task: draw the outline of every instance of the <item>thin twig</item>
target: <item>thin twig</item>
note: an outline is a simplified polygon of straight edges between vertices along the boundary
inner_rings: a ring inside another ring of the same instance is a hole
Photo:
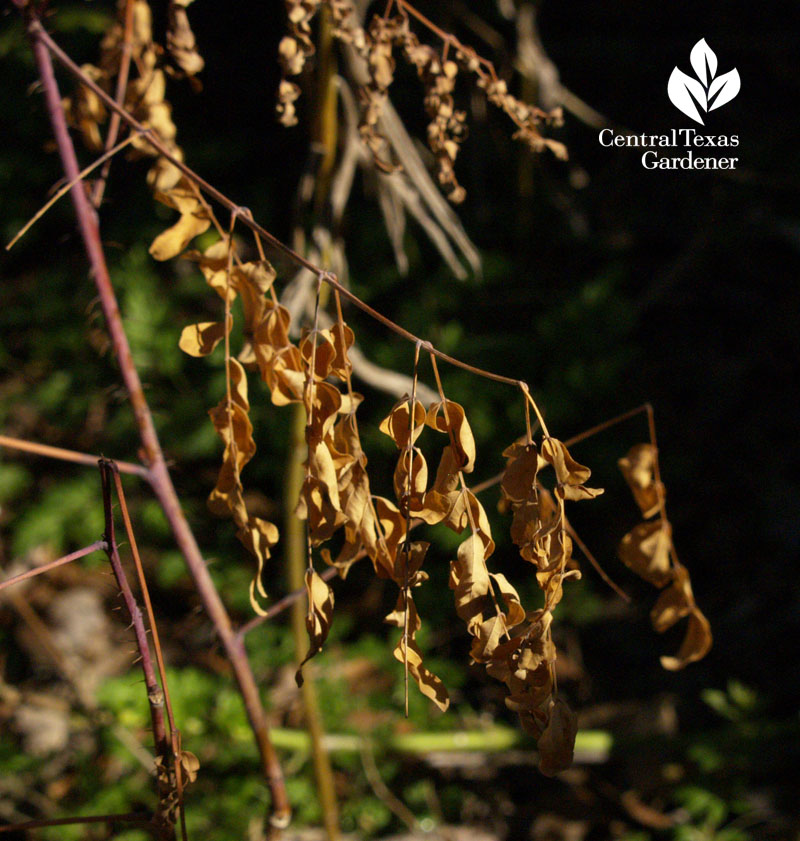
[[[147,583],[126,501],[120,474],[116,469],[116,464],[110,462],[121,512],[140,586],[144,600],[156,658],[165,707],[167,715],[168,736],[172,751],[172,761],[175,774],[182,838],[186,841],[187,835],[183,802],[183,769],[180,759],[181,737],[175,722],[160,639]]]
[[[8,579],[4,580],[0,582],[0,591],[11,585],[31,578],[73,561],[81,558],[100,550],[107,550],[108,546],[105,540],[101,540],[65,556],[32,569]]]
[[[24,440],[2,435],[0,435],[0,445],[8,448],[69,462],[82,464],[96,468],[100,456],[98,456]],[[150,472],[146,466],[122,461],[115,461],[115,465],[120,472],[139,476],[146,479],[150,479]]]
[[[115,539],[115,530],[111,494],[111,480],[114,472],[110,462],[100,459],[99,464],[101,478],[105,524],[105,537],[108,557],[134,630],[135,638],[144,677],[150,711],[156,756],[166,759],[169,755],[169,742],[166,732],[164,714],[164,695],[158,683],[141,611],[133,594],[121,561]],[[166,796],[170,793],[159,778],[159,808],[158,821],[162,837],[166,839],[174,838],[174,832],[166,805]]]
[[[591,552],[572,526],[567,519],[565,522],[566,531],[581,550],[584,555],[605,583],[627,603],[631,602],[630,596],[616,584],[604,570]]]
[[[76,178],[61,187],[31,218],[5,246],[6,251],[10,250],[45,213],[61,198],[68,193],[77,182],[82,180],[95,169],[105,162],[109,162],[111,158],[128,145],[135,139],[136,134],[132,134],[127,138],[111,148],[91,164],[82,170]]]
[[[652,409],[651,405],[647,403],[630,410],[595,426],[583,432],[576,435],[564,442],[569,447],[597,434],[604,431],[637,415],[644,412],[651,413]]]
[[[125,0],[125,14],[123,36],[120,48],[121,52],[119,69],[115,93],[115,100],[120,106],[124,105],[127,90],[132,53],[132,47],[135,4],[134,0]],[[103,197],[111,164],[110,156],[101,173],[92,195],[92,203],[98,209]],[[121,123],[120,115],[115,112],[111,115],[105,147],[106,152],[115,145]]]

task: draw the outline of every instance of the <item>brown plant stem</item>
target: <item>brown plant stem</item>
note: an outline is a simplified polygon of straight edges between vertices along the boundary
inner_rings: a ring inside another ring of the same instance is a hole
[[[32,569],[6,580],[0,581],[0,591],[11,585],[31,578],[68,563],[86,556],[100,550],[107,550],[107,544],[103,539],[65,556]]]
[[[6,436],[0,434],[0,445],[8,448],[65,461],[82,464],[96,468],[99,456],[79,452]],[[149,479],[151,473],[146,466],[122,461],[115,461],[117,468],[120,472],[138,476]]]
[[[170,755],[169,742],[166,732],[164,714],[164,695],[159,685],[152,659],[142,614],[131,589],[120,558],[116,542],[111,493],[111,481],[113,469],[108,461],[101,459],[99,463],[102,484],[105,525],[105,537],[108,558],[132,624],[135,636],[146,687],[156,756],[165,758]],[[159,784],[159,793],[160,805],[158,819],[161,835],[165,839],[174,838],[174,830],[165,807],[165,796],[169,793]]]
[[[271,825],[279,830],[289,824],[291,810],[277,754],[270,740],[265,714],[245,648],[233,631],[229,616],[209,573],[192,532],[183,513],[164,459],[152,418],[130,350],[103,252],[96,215],[81,185],[76,185],[71,194],[80,230],[123,379],[129,394],[149,470],[150,483],[170,525],[205,608],[220,638],[233,670],[259,750],[263,773],[271,790]],[[29,15],[28,31],[45,96],[49,116],[66,177],[71,181],[79,172],[76,154],[68,130],[49,50],[55,47],[54,54],[63,56],[81,78],[81,72],[50,39],[30,6],[24,6],[23,0],[14,0],[15,4]],[[128,114],[103,91],[102,95],[125,120]]]
[[[115,92],[115,101],[123,107],[127,89],[132,55],[132,46],[135,4],[134,0],[126,0],[123,36],[121,48],[120,64]],[[92,194],[92,203],[97,209],[101,205],[111,164],[110,156],[106,161]],[[108,153],[115,145],[119,132],[121,121],[119,113],[115,112],[111,115],[104,151]]]
[[[180,731],[176,728],[158,629],[153,609],[148,586],[128,509],[120,474],[113,462],[109,462],[113,477],[122,516],[148,618],[148,622],[152,638],[167,717],[168,737],[171,748],[171,764],[175,774],[182,839],[187,840],[187,832],[185,822],[185,811],[183,805],[183,768],[180,760],[181,744]]]

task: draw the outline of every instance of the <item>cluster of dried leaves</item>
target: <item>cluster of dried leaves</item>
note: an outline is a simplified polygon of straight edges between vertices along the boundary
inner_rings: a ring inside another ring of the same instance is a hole
[[[395,53],[399,52],[407,63],[415,68],[424,88],[424,105],[429,118],[428,143],[436,161],[439,181],[452,202],[460,203],[467,193],[457,180],[454,167],[459,148],[467,133],[465,112],[455,108],[453,95],[460,72],[473,77],[492,104],[504,111],[517,127],[514,137],[523,141],[536,153],[548,148],[559,158],[566,159],[566,148],[560,143],[541,135],[542,124],[561,125],[561,109],[547,112],[522,102],[509,93],[505,82],[498,78],[493,65],[450,35],[429,27],[445,44],[441,51],[421,42],[411,29],[409,12],[415,12],[405,0],[397,3],[397,15],[375,15],[366,28],[362,27],[350,0],[286,0],[290,33],[280,41],[279,54],[284,74],[279,88],[277,109],[281,122],[288,127],[297,123],[296,104],[301,89],[291,78],[301,75],[314,51],[310,22],[323,7],[329,9],[334,36],[364,60],[369,78],[358,90],[361,107],[360,134],[381,170],[392,171],[398,165],[387,157],[389,148],[379,130],[380,119],[396,69]]]
[[[651,620],[656,632],[663,633],[675,625],[679,620],[688,617],[686,634],[676,656],[661,656],[661,664],[665,669],[677,670],[704,657],[711,647],[712,637],[708,621],[696,605],[688,571],[678,560],[673,544],[671,525],[666,516],[664,501],[665,491],[659,477],[657,448],[651,443],[635,445],[619,462],[619,466],[645,519],[622,539],[618,551],[621,559],[631,570],[662,591],[651,612]]]
[[[577,720],[557,691],[552,621],[566,580],[580,577],[567,527],[564,502],[590,499],[603,492],[586,486],[591,471],[574,460],[565,445],[545,432],[538,448],[529,433],[506,449],[502,507],[512,513],[511,536],[543,592],[543,607],[526,611],[513,584],[488,566],[495,549],[487,513],[464,479],[475,467],[476,446],[463,406],[445,398],[431,352],[440,398],[426,408],[416,397],[416,361],[412,394],[398,401],[379,427],[400,450],[393,480],[396,502],[372,494],[356,413],[364,398],[353,390],[349,354],[355,335],[343,320],[337,294],[337,321],[320,330],[317,317],[296,343],[290,339],[290,311],[279,303],[274,287],[276,276],[256,237],[260,260],[243,261],[231,229],[223,230],[195,184],[164,158],[158,156],[147,177],[157,199],[177,211],[180,218],[152,242],[149,253],[159,261],[180,256],[195,263],[220,301],[221,319],[188,325],[178,343],[188,355],[204,358],[224,342],[227,392],[208,414],[223,445],[222,465],[207,504],[214,514],[234,520],[237,536],[257,562],[250,592],[253,609],[263,615],[263,571],[279,536],[277,526],[248,512],[240,473],[257,452],[250,415],[248,373],[258,374],[275,406],[303,405],[307,418],[305,476],[295,514],[307,522],[308,564],[306,579],[310,646],[303,664],[322,649],[333,620],[334,593],[314,568],[315,551],[344,578],[354,561],[368,556],[378,577],[393,581],[399,591],[396,606],[385,620],[402,631],[393,653],[424,694],[444,711],[450,702],[441,680],[425,668],[416,636],[422,624],[412,593],[429,578],[423,567],[430,543],[410,538],[414,526],[443,524],[464,537],[449,568],[456,610],[472,639],[470,657],[508,687],[507,706],[519,714],[523,728],[538,740],[541,771],[552,775],[571,764]],[[439,165],[439,179],[454,202],[464,198],[452,166],[465,133],[465,114],[454,107],[453,93],[460,70],[475,74],[490,101],[507,112],[518,126],[518,135],[537,151],[547,145],[560,156],[563,147],[540,136],[537,126],[549,116],[511,97],[489,63],[448,35],[442,55],[410,32],[407,3],[399,1],[396,17],[376,16],[366,31],[358,25],[349,0],[289,0],[291,34],[281,41],[280,54],[286,75],[299,76],[313,50],[310,22],[323,5],[330,11],[334,35],[367,60],[370,81],[362,87],[362,138],[378,159],[384,148],[376,127],[394,75],[397,47],[425,84],[425,104],[430,116],[429,141]],[[646,519],[621,541],[620,557],[632,570],[663,590],[652,612],[653,625],[662,632],[688,616],[688,631],[676,657],[662,657],[664,668],[677,669],[704,656],[712,642],[708,623],[695,604],[687,571],[674,554],[654,443],[635,446],[619,464]],[[152,41],[151,11],[144,0],[135,0],[127,28],[122,15],[103,41],[100,67],[85,65],[86,73],[108,89],[120,70],[126,42],[130,48],[134,72],[124,92],[123,104],[146,126],[157,132],[178,159],[182,158],[165,93],[166,73],[176,67],[190,77],[202,67],[184,9],[192,0],[172,0],[167,43],[174,65],[164,65],[163,50]],[[84,87],[64,107],[92,149],[102,148],[100,125],[107,117],[101,101]],[[446,436],[432,484],[419,440],[425,428]],[[285,79],[281,84],[281,120],[291,126],[299,87]],[[202,251],[189,249],[192,240],[214,225],[220,238]],[[153,156],[152,147],[139,137],[132,141],[137,154]],[[240,323],[241,339],[237,354],[230,352],[235,320]],[[335,557],[327,543],[341,533],[341,545]]]
[[[171,106],[165,99],[167,75],[184,75],[191,78],[203,68],[204,63],[196,48],[195,39],[189,24],[186,9],[193,0],[171,0],[168,11],[167,51],[153,40],[152,13],[146,0],[133,0],[130,20],[126,21],[125,10],[126,4],[120,0],[118,19],[110,28],[101,42],[99,66],[84,64],[82,70],[101,87],[110,93],[124,63],[130,68],[121,103],[139,122],[156,132],[176,158],[183,160],[183,152],[175,141],[177,130],[172,119]],[[194,191],[182,178],[180,171],[164,158],[157,155],[144,137],[133,137],[132,145],[136,155],[157,158],[148,175],[148,182],[160,200],[181,211],[182,215],[189,215],[192,202],[186,197]],[[83,85],[79,85],[74,95],[63,102],[71,124],[79,129],[88,148],[98,151],[103,149],[100,127],[107,119],[107,109],[97,95]]]

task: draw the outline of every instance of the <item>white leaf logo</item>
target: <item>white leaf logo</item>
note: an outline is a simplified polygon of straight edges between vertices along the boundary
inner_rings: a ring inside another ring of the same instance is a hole
[[[695,121],[704,126],[701,110],[707,112],[720,107],[733,99],[740,91],[740,79],[737,68],[717,76],[718,61],[716,55],[703,38],[693,47],[690,54],[690,61],[697,78],[693,78],[676,67],[672,71],[668,84],[668,96],[675,107]]]

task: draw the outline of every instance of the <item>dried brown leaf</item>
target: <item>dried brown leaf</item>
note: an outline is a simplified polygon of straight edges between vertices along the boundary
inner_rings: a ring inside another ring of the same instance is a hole
[[[421,433],[425,423],[426,413],[421,402],[415,400],[414,409],[413,431],[410,427],[409,398],[406,396],[394,405],[390,413],[380,424],[380,431],[392,438],[398,448],[403,449],[409,445],[409,436],[414,443]]]
[[[186,178],[182,178],[175,187],[165,193],[157,193],[155,198],[180,212],[180,220],[158,236],[150,246],[149,252],[156,260],[164,261],[179,255],[195,237],[207,230],[211,224],[208,212],[197,196]]]
[[[547,776],[552,776],[570,767],[573,761],[574,747],[577,731],[577,718],[564,701],[557,697],[550,705],[547,725],[538,741],[540,771]]]
[[[509,459],[502,481],[502,488],[507,497],[514,502],[522,502],[536,497],[536,479],[539,467],[539,456],[535,444],[515,444],[505,450],[503,454]]]
[[[712,636],[709,622],[699,609],[695,606],[690,614],[685,638],[675,656],[661,656],[660,661],[663,668],[674,671],[682,669],[689,664],[703,658],[711,648],[712,642]]]
[[[414,679],[422,693],[436,704],[444,712],[449,706],[449,696],[441,680],[422,665],[423,659],[421,651],[416,643],[412,640],[404,641],[402,636],[393,652],[395,659],[404,664],[407,660],[409,673]]]
[[[623,538],[618,548],[620,559],[634,572],[657,587],[663,587],[673,579],[673,573],[670,562],[671,538],[671,528],[670,523],[659,518],[658,520],[641,523]]]
[[[186,326],[183,330],[179,342],[180,349],[191,356],[200,357],[210,354],[225,336],[225,325],[221,322],[204,322]]]
[[[563,499],[572,500],[591,499],[603,493],[603,489],[588,488],[583,485],[589,479],[591,472],[589,468],[580,464],[572,458],[566,446],[558,439],[547,437],[542,441],[541,454],[543,460],[553,466],[557,481],[556,494]]]
[[[306,625],[310,641],[309,649],[294,676],[298,687],[303,685],[302,666],[321,651],[326,640],[332,623],[334,602],[334,594],[325,581],[315,571],[308,569],[305,575],[305,583],[308,601],[308,610],[306,618]]]
[[[658,512],[660,505],[659,497],[664,498],[665,490],[662,483],[657,483],[655,477],[655,467],[657,456],[657,451],[650,443],[636,445],[630,449],[626,456],[618,460],[618,465],[633,494],[635,500],[645,518],[649,518]]]
[[[455,454],[459,468],[464,472],[468,473],[472,471],[474,467],[476,452],[474,438],[463,408],[460,404],[449,400],[432,404],[427,411],[425,422],[428,426],[440,432],[451,433],[456,447]]]
[[[681,567],[674,570],[674,579],[670,585],[662,590],[650,614],[654,629],[659,633],[663,633],[691,612],[695,605],[688,572],[685,568]]]

